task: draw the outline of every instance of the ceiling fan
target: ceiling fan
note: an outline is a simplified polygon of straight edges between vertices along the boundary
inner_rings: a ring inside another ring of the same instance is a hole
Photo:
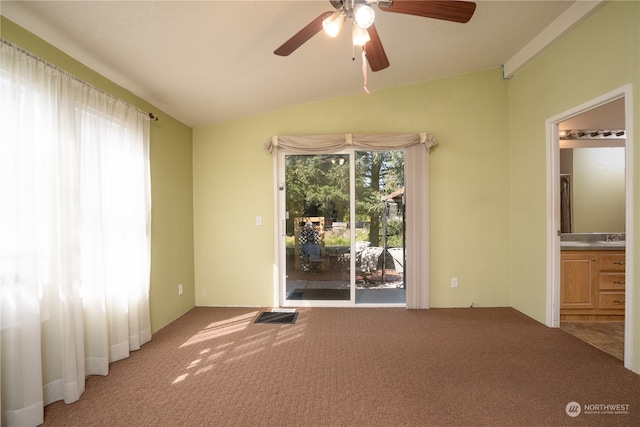
[[[366,57],[372,71],[377,71],[387,68],[390,64],[374,24],[375,12],[369,5],[376,4],[381,11],[398,13],[462,23],[468,22],[474,14],[476,7],[475,2],[463,1],[398,0],[330,0],[331,5],[337,10],[322,13],[274,51],[275,55],[288,56],[312,37],[323,29],[332,37],[336,36],[347,18],[352,19],[352,36],[354,46],[362,46],[366,51]]]

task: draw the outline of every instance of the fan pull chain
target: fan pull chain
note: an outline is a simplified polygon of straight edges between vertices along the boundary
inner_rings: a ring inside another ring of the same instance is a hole
[[[363,82],[363,86],[364,90],[367,94],[371,94],[368,88],[367,87],[367,67],[366,52],[363,48],[362,55],[362,64]]]

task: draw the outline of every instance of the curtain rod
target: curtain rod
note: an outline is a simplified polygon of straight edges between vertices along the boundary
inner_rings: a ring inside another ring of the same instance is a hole
[[[56,71],[69,77],[77,82],[110,98],[133,108],[142,114],[147,115],[153,121],[158,121],[159,117],[150,112],[147,112],[130,103],[123,100],[81,79],[67,71],[41,58],[27,50],[3,38],[0,38],[0,42],[35,60]]]

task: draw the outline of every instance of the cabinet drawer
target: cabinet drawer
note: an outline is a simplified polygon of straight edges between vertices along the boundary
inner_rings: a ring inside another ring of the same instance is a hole
[[[599,276],[599,290],[608,290],[625,291],[625,273],[611,273],[601,272]]]
[[[625,254],[602,254],[600,257],[600,271],[625,271]]]
[[[616,292],[600,292],[599,297],[599,308],[604,309],[625,309],[625,294]]]

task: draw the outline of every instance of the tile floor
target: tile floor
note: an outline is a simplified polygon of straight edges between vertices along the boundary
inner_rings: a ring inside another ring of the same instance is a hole
[[[603,351],[621,360],[624,360],[624,322],[561,322],[560,328],[567,332],[598,348]]]

